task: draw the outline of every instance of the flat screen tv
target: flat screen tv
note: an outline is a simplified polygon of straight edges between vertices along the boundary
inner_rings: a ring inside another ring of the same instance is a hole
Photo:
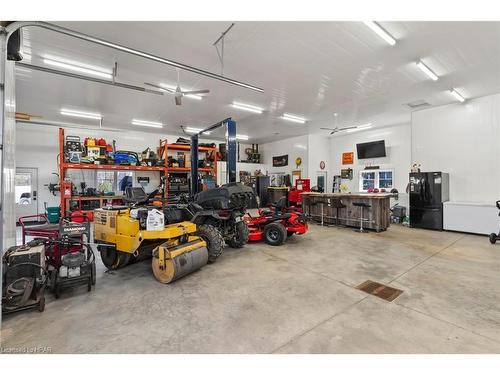
[[[365,159],[382,157],[386,157],[385,140],[380,140],[382,141],[377,141],[362,143],[356,145],[357,149],[357,159]]]

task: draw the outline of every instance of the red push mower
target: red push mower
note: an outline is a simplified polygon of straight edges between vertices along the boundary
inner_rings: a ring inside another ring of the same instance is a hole
[[[491,244],[495,244],[497,242],[495,241],[500,241],[500,230],[498,234],[494,233],[492,233],[489,235],[489,239]],[[496,205],[499,210],[500,210],[500,200],[498,201],[496,201]],[[500,213],[499,211],[499,215],[500,217]]]
[[[265,243],[272,246],[277,246],[281,245],[290,237],[294,234],[302,235],[307,232],[308,228],[305,215],[292,209],[286,208],[286,199],[282,198],[277,203],[273,204],[268,208],[258,209],[259,216],[253,217],[248,213],[243,217],[249,229],[249,241],[252,242],[264,240]]]

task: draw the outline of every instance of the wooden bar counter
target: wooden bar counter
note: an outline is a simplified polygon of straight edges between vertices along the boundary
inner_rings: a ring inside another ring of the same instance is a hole
[[[326,224],[336,224],[356,227],[360,227],[360,218],[361,208],[353,205],[354,202],[368,203],[371,207],[367,207],[363,208],[363,227],[369,229],[375,229],[377,232],[386,230],[390,224],[390,197],[394,195],[390,193],[323,193],[309,192],[307,193],[302,193],[302,206],[305,214],[316,221],[321,222],[323,212],[323,222]],[[334,202],[340,200],[345,207],[338,209],[338,219],[337,216],[337,209]]]

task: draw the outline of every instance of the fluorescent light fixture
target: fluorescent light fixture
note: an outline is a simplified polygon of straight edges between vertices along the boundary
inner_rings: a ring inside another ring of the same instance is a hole
[[[306,121],[307,120],[303,118],[298,116],[286,113],[284,113],[281,117],[282,119],[293,122],[304,124]]]
[[[185,127],[184,130],[189,133],[198,133],[202,131],[204,129],[199,128],[189,127]],[[205,135],[208,135],[212,133],[210,131],[206,131],[202,133]]]
[[[461,102],[464,102],[465,100],[466,99],[455,90],[457,89],[453,89],[453,88],[449,90],[450,94],[456,99]]]
[[[93,113],[80,111],[76,111],[68,109],[61,109],[59,114],[67,116],[83,118],[90,119],[100,120],[102,119],[102,115],[98,113]]]
[[[202,100],[203,98],[203,96],[194,94],[187,94],[182,96],[185,97],[198,100]],[[169,84],[160,83],[160,86],[172,90],[176,90],[177,86],[167,85]],[[181,86],[181,90],[183,90],[182,88]]]
[[[149,127],[158,128],[162,128],[163,126],[164,125],[160,122],[155,122],[142,120],[134,119],[131,122],[133,125]]]
[[[423,71],[426,75],[434,81],[437,81],[439,77],[428,67],[421,61],[418,61],[416,64],[419,69]]]
[[[112,70],[96,66],[86,64],[75,61],[65,59],[48,55],[44,55],[43,61],[45,64],[77,72],[95,76],[108,79],[112,79],[113,74]]]
[[[263,114],[263,109],[259,107],[243,103],[234,101],[233,100],[232,107],[235,108],[252,112],[261,114],[262,112]]]
[[[350,133],[363,130],[368,129],[372,127],[372,125],[371,123],[367,123],[367,124],[360,125],[353,129],[349,129],[345,131],[348,133]]]
[[[380,26],[375,22],[373,21],[364,21],[365,25],[367,26],[378,35],[385,41],[392,46],[396,45],[396,40]]]

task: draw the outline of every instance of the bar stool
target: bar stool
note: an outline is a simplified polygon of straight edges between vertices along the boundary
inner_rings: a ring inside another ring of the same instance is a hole
[[[360,207],[360,228],[355,230],[356,231],[360,233],[364,233],[366,232],[363,228],[363,216],[364,208],[369,208],[372,206],[368,203],[364,202],[353,202],[352,205],[358,207]]]
[[[331,201],[330,206],[337,209],[336,210],[335,225],[339,225],[339,209],[341,208],[345,208],[346,206],[346,204],[345,206],[340,198],[332,198]]]
[[[323,206],[324,206],[323,202],[312,201],[314,202],[309,206],[315,207],[319,205],[320,206],[321,214],[321,224],[323,227],[324,223],[324,211]],[[311,215],[311,217],[313,217],[318,215]]]

